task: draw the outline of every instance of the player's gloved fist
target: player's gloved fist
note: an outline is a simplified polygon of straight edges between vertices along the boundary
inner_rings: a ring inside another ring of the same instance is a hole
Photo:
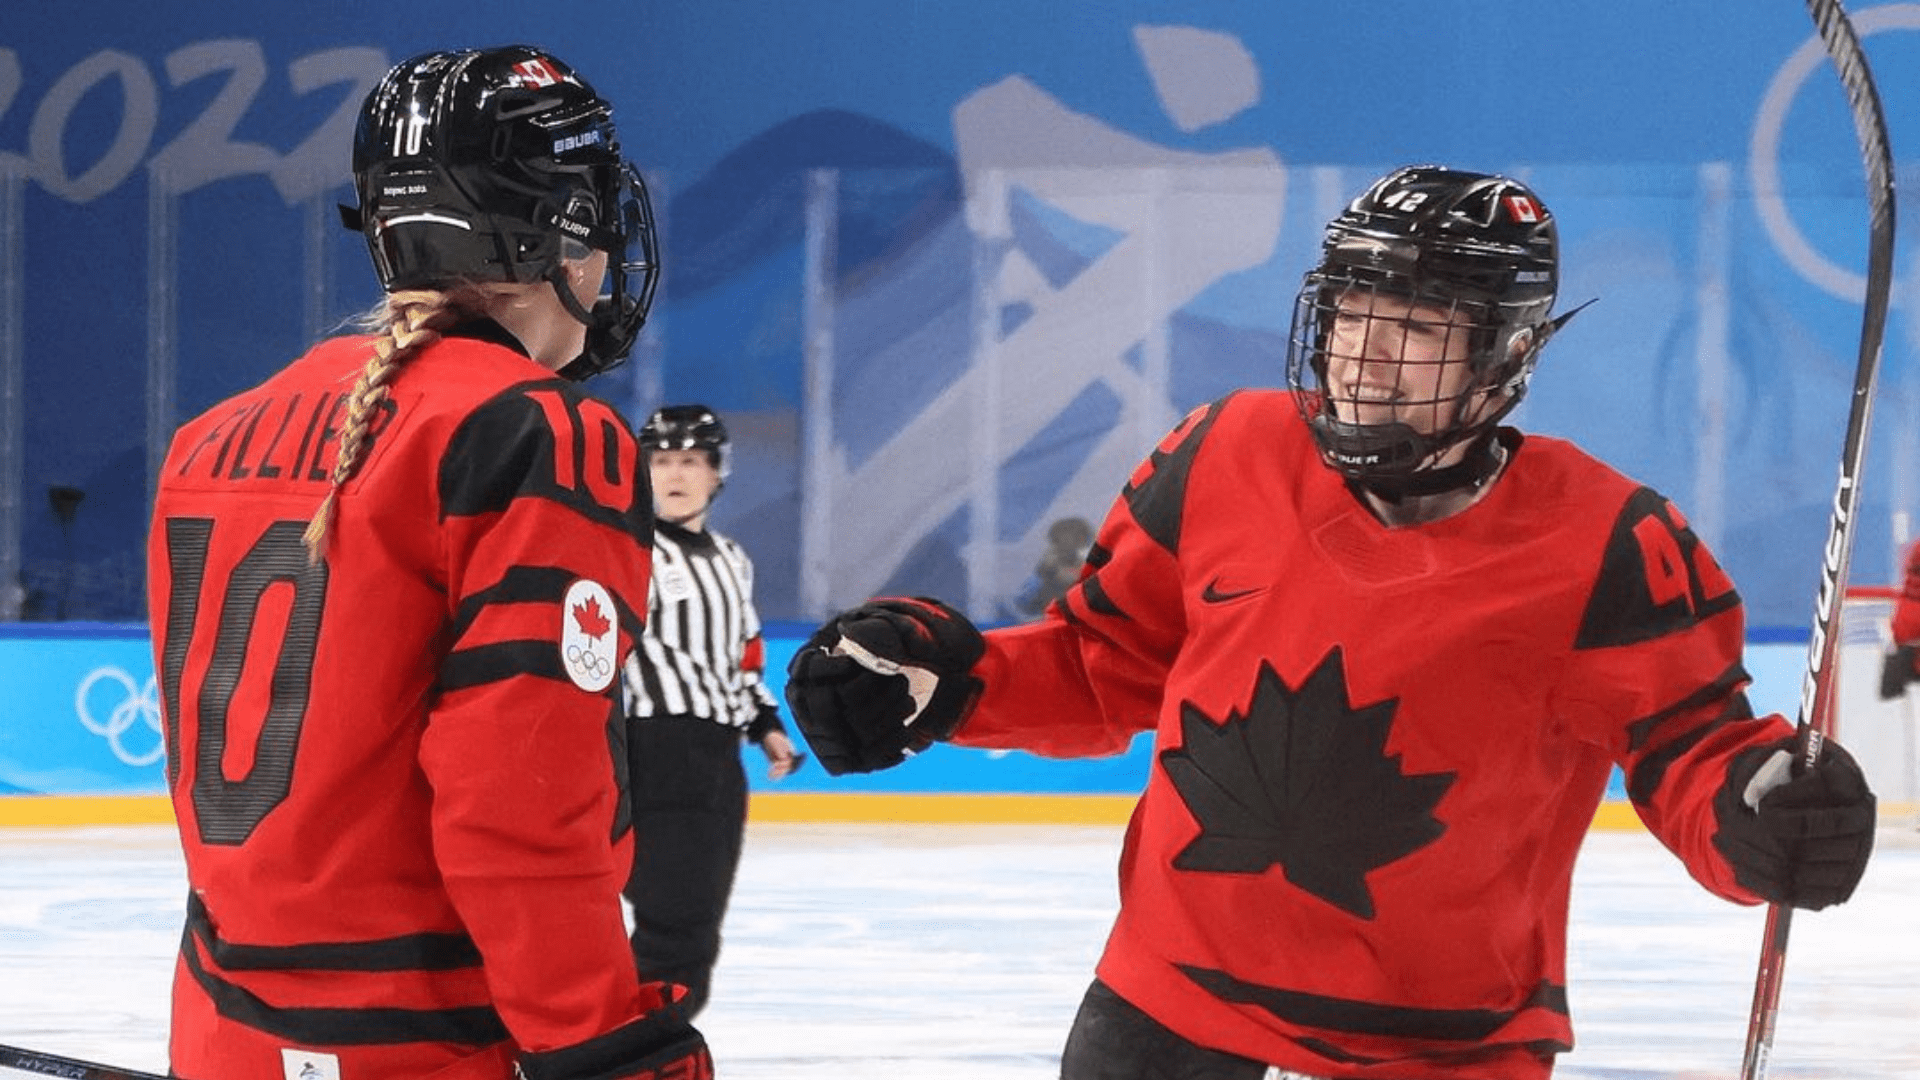
[[[1815,910],[1848,900],[1861,878],[1873,846],[1877,804],[1857,763],[1843,747],[1826,740],[1816,763],[1807,769],[1795,762],[1793,738],[1771,746],[1749,749],[1735,758],[1714,804],[1719,827],[1712,841],[1733,868],[1738,883],[1769,901]]]
[[[715,1071],[704,1037],[687,1022],[680,1007],[669,1007],[642,1017],[591,1040],[551,1051],[523,1054],[516,1066],[516,1080],[712,1080]]]
[[[1879,697],[1883,700],[1892,700],[1903,695],[1908,685],[1920,675],[1916,670],[1917,653],[1920,653],[1920,644],[1910,644],[1893,647],[1885,654],[1879,689]]]
[[[984,654],[985,640],[972,623],[952,607],[931,598],[878,598],[833,617],[816,632],[790,662],[785,696],[797,724],[829,773],[869,772],[890,767],[938,740],[948,739],[968,715],[983,686],[971,670]]]

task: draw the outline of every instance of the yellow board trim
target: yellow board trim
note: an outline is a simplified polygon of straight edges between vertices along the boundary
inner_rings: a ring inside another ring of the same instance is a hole
[[[1130,795],[1070,795],[874,793],[754,793],[750,803],[750,821],[765,823],[936,823],[1120,825],[1126,822],[1138,797]],[[171,803],[165,796],[78,796],[0,795],[0,826],[94,826],[174,823]],[[1630,831],[1644,828],[1629,802],[1610,800],[1600,805],[1592,823],[1595,830]],[[1910,803],[1881,804],[1882,820],[1920,813],[1920,806]]]
[[[10,795],[0,797],[0,826],[77,826],[100,825],[172,824],[175,820],[170,800],[165,796],[76,796]]]
[[[1056,824],[1125,824],[1138,797],[1130,795],[1066,795],[870,793],[848,794],[799,793],[756,793],[751,797],[749,819],[754,822]]]
[[[898,793],[827,794],[805,793],[755,793],[751,799],[750,820],[760,822],[911,823],[946,823],[1125,824],[1137,800],[1135,795],[904,794]],[[1603,830],[1639,830],[1645,828],[1629,803],[1609,800],[1598,808],[1592,827]]]
[[[1644,829],[1644,825],[1630,803],[1625,801],[1608,800],[1602,802],[1596,812],[1592,825],[1593,830],[1608,831],[1631,831]]]

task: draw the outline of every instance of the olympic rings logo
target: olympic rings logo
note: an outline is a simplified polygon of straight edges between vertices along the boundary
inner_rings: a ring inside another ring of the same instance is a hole
[[[596,681],[604,680],[610,675],[612,667],[611,660],[591,650],[582,648],[576,645],[569,645],[565,653],[569,664],[589,675]]]
[[[94,669],[78,685],[75,695],[75,711],[81,725],[90,732],[105,739],[116,758],[129,766],[141,767],[156,763],[164,757],[165,747],[155,677],[148,677],[143,686],[121,668],[108,666]],[[143,752],[129,748],[125,736],[137,725],[143,725],[155,735],[154,744]],[[111,689],[101,694],[113,697],[113,705],[102,713],[95,710],[95,687],[106,683]]]
[[[1865,295],[1865,275],[1839,266],[1814,249],[1789,216],[1781,191],[1779,157],[1782,130],[1791,104],[1812,73],[1826,64],[1828,58],[1822,41],[1817,34],[1794,51],[1777,72],[1767,90],[1759,110],[1749,149],[1749,170],[1753,183],[1756,207],[1763,226],[1786,262],[1808,281],[1837,299],[1858,303]],[[1861,39],[1886,30],[1920,30],[1920,3],[1898,3],[1860,10],[1850,17]],[[1903,299],[1896,289],[1895,303]]]

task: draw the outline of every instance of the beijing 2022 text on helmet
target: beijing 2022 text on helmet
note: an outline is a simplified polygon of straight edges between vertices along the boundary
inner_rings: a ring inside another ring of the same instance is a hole
[[[716,412],[703,405],[689,404],[659,407],[648,418],[640,430],[638,441],[642,450],[704,450],[724,482],[731,470],[730,440],[726,429]]]
[[[1422,165],[1402,168],[1377,181],[1327,226],[1319,265],[1307,273],[1295,304],[1288,356],[1288,382],[1327,464],[1350,478],[1387,493],[1438,491],[1477,481],[1494,463],[1490,450],[1448,470],[1431,469],[1433,458],[1455,445],[1468,442],[1485,452],[1498,422],[1520,402],[1543,345],[1573,313],[1550,319],[1558,284],[1557,232],[1553,216],[1526,185],[1506,177]],[[1469,379],[1453,399],[1424,402],[1441,421],[1424,431],[1399,420],[1366,423],[1339,414],[1340,404],[1327,390],[1328,343],[1339,304],[1367,312],[1377,296],[1436,310],[1444,314],[1442,325],[1466,333]]]
[[[465,282],[549,282],[569,312],[588,328],[586,349],[562,374],[579,379],[613,367],[626,357],[646,318],[660,270],[648,192],[636,169],[621,157],[609,105],[567,65],[536,47],[518,46],[427,53],[394,66],[362,106],[354,141],[353,166],[359,207],[342,207],[343,221],[363,234],[385,290],[450,287]],[[585,311],[567,286],[563,258],[584,258],[588,248],[608,252],[610,292]]]

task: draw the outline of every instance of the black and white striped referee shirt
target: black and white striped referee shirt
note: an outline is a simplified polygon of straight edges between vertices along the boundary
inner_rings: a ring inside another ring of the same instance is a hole
[[[761,713],[777,709],[777,702],[764,681],[764,647],[759,619],[752,601],[753,566],[749,557],[736,541],[710,530],[697,532],[663,521],[656,521],[647,627],[625,665],[624,692],[629,717],[692,716],[745,731]]]

